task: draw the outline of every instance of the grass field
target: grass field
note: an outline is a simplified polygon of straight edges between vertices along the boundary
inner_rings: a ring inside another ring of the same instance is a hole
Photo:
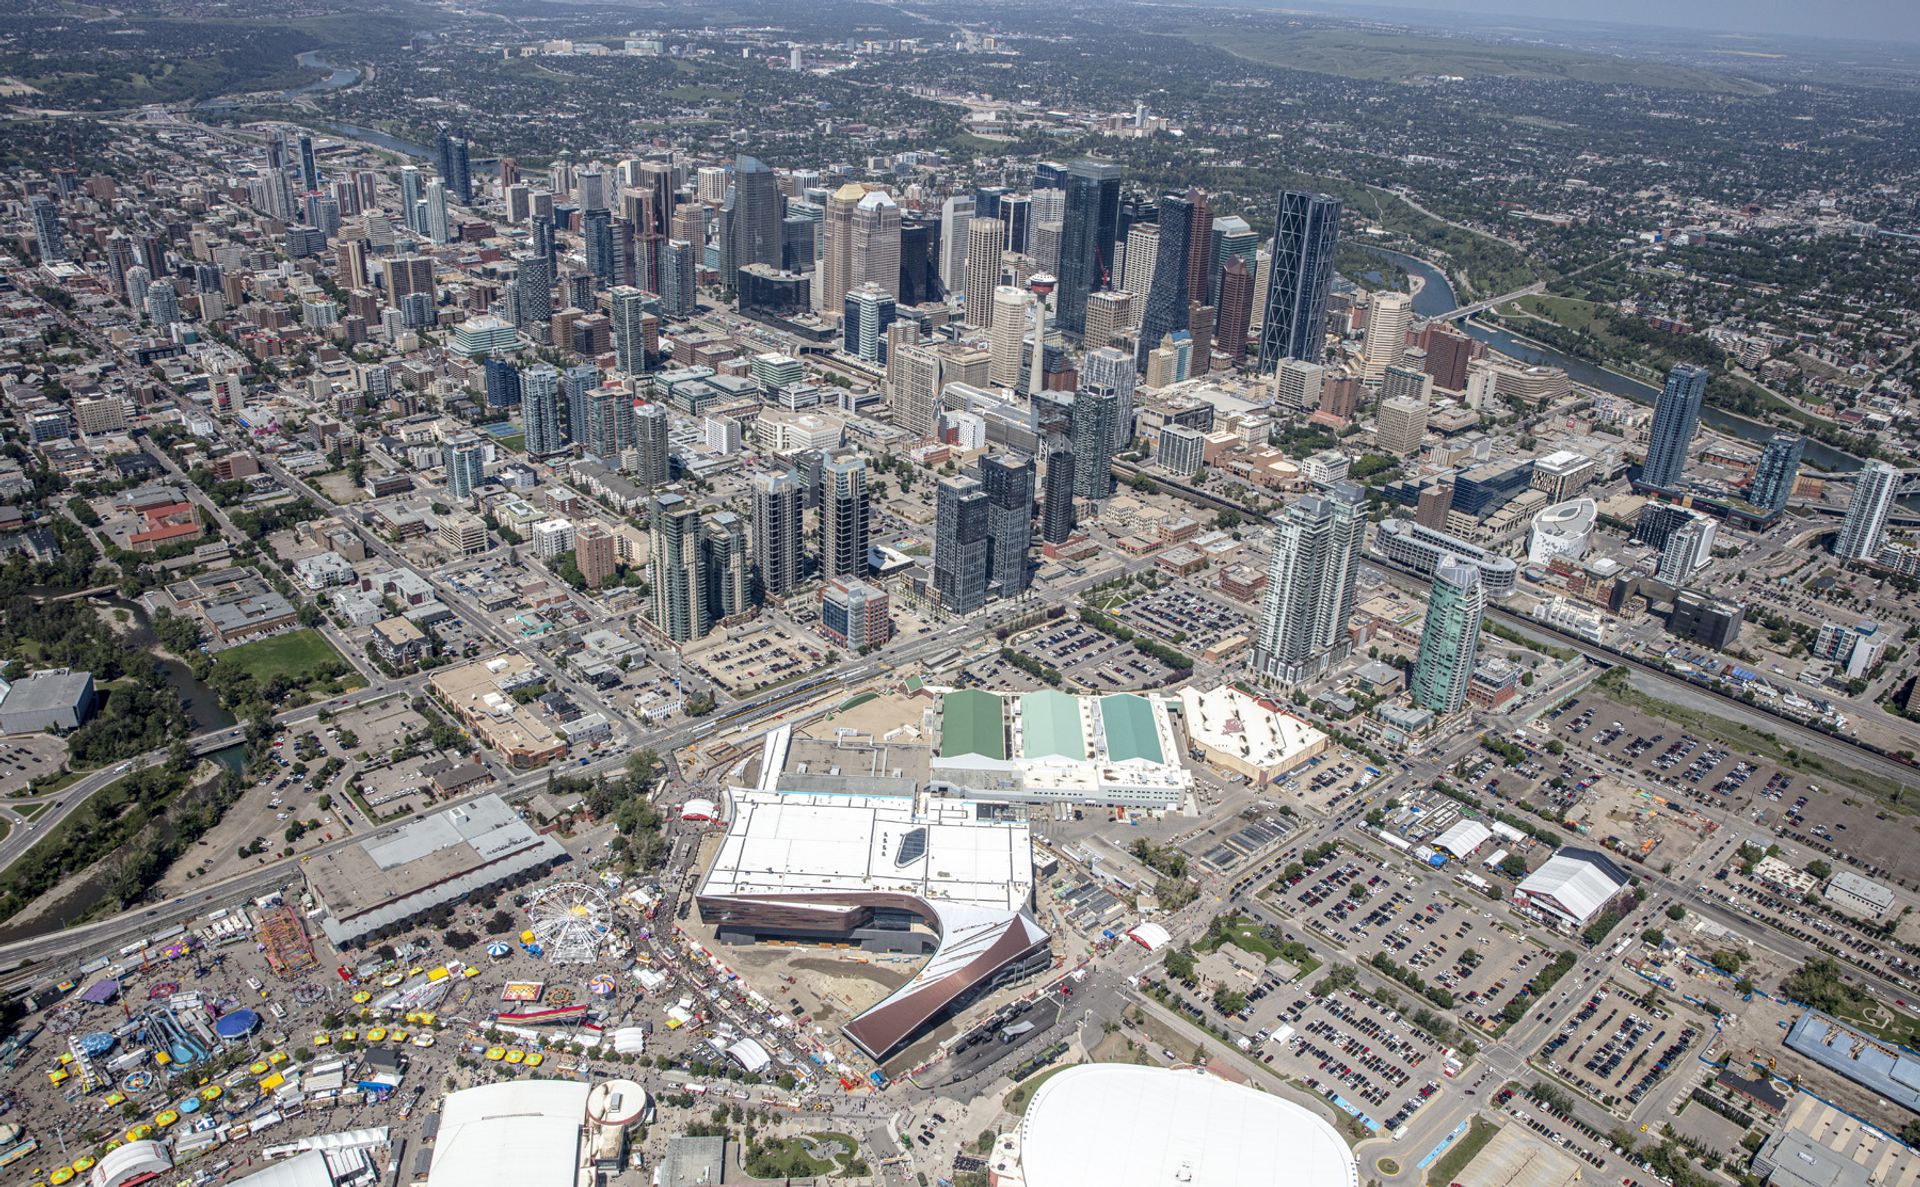
[[[1709,70],[1583,53],[1551,47],[1497,43],[1419,33],[1326,27],[1284,29],[1219,22],[1185,29],[1187,39],[1266,65],[1373,81],[1396,82],[1442,74],[1474,78],[1493,77],[1666,87],[1704,92],[1756,95],[1770,93],[1762,84]]]
[[[1428,1169],[1426,1183],[1445,1185],[1453,1182],[1455,1178],[1492,1139],[1499,1131],[1499,1126],[1475,1117],[1470,1130],[1451,1146],[1445,1154]]]
[[[1571,298],[1535,295],[1520,298],[1500,306],[1496,312],[1504,316],[1520,318],[1523,323],[1526,315],[1544,318],[1576,331],[1591,333],[1604,340],[1612,337],[1607,328],[1604,312],[1605,307],[1597,303]]]
[[[217,653],[217,663],[236,665],[263,684],[281,676],[304,684],[326,676],[339,667],[350,667],[319,631],[314,629],[301,629],[232,647]],[[356,676],[348,676],[341,681],[342,687],[358,687],[365,683]]]
[[[1047,1080],[1076,1064],[1062,1064],[1048,1069],[1029,1078],[1009,1091],[1003,1099],[1003,1106],[1010,1112],[1017,1115],[1021,1113],[1035,1091]]]

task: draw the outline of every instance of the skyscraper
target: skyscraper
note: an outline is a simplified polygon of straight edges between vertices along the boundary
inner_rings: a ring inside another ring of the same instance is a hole
[[[1805,439],[1799,435],[1776,433],[1771,436],[1760,457],[1754,478],[1748,491],[1748,501],[1757,506],[1777,512],[1785,509],[1792,495],[1805,447]]]
[[[486,404],[489,411],[516,408],[521,404],[523,395],[520,371],[508,360],[488,356],[483,363],[483,372]]]
[[[869,526],[869,500],[866,459],[858,455],[848,454],[826,460],[821,467],[819,520],[821,575],[826,578],[849,576],[862,578],[868,570]]]
[[[590,425],[589,402],[590,395],[599,384],[600,375],[597,367],[589,362],[568,367],[561,376],[563,402],[567,415],[567,437],[570,442],[584,446],[589,439]]]
[[[1027,309],[1030,296],[1025,290],[1002,284],[994,289],[989,339],[990,361],[989,378],[994,387],[1018,389],[1021,385]]]
[[[1120,395],[1113,386],[1093,387],[1084,385],[1075,394],[1071,407],[1069,432],[1074,463],[1074,493],[1077,498],[1103,500],[1111,496],[1114,485],[1111,465],[1114,454],[1113,438],[1117,431]]]
[[[416,167],[410,165],[400,168],[398,184],[402,223],[419,234],[426,234],[424,221],[421,215],[421,204],[424,192],[421,174]]]
[[[651,578],[653,589],[653,619],[659,630],[672,642],[683,643],[704,637],[712,627],[707,588],[708,571],[703,552],[704,534],[697,509],[680,494],[666,493],[654,496],[650,525],[651,543]]]
[[[1191,196],[1167,194],[1160,201],[1161,220],[1151,286],[1146,295],[1146,308],[1142,318],[1134,363],[1137,370],[1145,371],[1147,353],[1158,346],[1170,332],[1187,328],[1189,308],[1188,294],[1190,253],[1195,205]]]
[[[1900,472],[1887,462],[1874,460],[1867,463],[1858,476],[1854,492],[1834,545],[1834,554],[1842,560],[1868,560],[1878,555],[1883,540],[1886,523],[1898,495]]]
[[[303,132],[297,137],[297,144],[302,187],[306,192],[318,189],[320,185],[320,179],[315,160],[312,136]]]
[[[671,455],[669,443],[670,422],[665,404],[654,402],[640,405],[632,410],[633,446],[639,461],[632,477],[635,482],[650,487],[664,484],[671,479]]]
[[[634,444],[634,413],[632,396],[624,390],[607,387],[597,387],[588,393],[587,402],[588,419],[586,436],[578,439],[585,452],[605,461],[610,465],[616,464],[623,451]]]
[[[1035,489],[1035,460],[1026,453],[995,453],[982,456],[979,462],[979,478],[987,494],[988,576],[989,588],[1003,598],[1022,594],[1029,586],[1028,552],[1031,546]]]
[[[610,290],[611,333],[617,369],[628,375],[644,374],[647,369],[644,317],[647,295],[631,285],[620,285]]]
[[[975,202],[971,196],[957,195],[947,198],[943,204],[942,213],[940,251],[940,276],[943,287],[951,292],[964,290],[969,228],[975,209]]]
[[[560,380],[559,372],[552,366],[543,364],[527,369],[521,376],[522,421],[527,451],[531,458],[545,458],[567,451],[567,440],[561,411]]]
[[[1213,233],[1214,220],[1205,193],[1197,188],[1190,188],[1186,196],[1189,204],[1189,218],[1187,264],[1187,300],[1203,304],[1212,304],[1212,284],[1216,262],[1216,246]]]
[[[1399,361],[1406,351],[1405,339],[1411,320],[1411,299],[1407,294],[1390,290],[1376,290],[1370,295],[1367,327],[1362,356],[1362,378],[1369,386],[1377,386],[1383,382],[1387,369]]]
[[[728,230],[732,248],[730,258],[734,270],[758,263],[778,269],[781,261],[783,202],[773,171],[753,156],[740,155],[734,169],[732,213]],[[722,283],[730,287],[738,282],[733,275],[723,277]]]
[[[606,208],[582,211],[582,234],[586,264],[589,272],[601,283],[611,285],[616,283],[618,268],[615,252],[612,217]]]
[[[1228,257],[1223,264],[1220,275],[1216,338],[1217,346],[1230,357],[1235,366],[1243,366],[1246,362],[1250,324],[1253,306],[1253,275],[1245,261],[1237,257]]]
[[[1355,483],[1339,482],[1325,493],[1303,496],[1286,507],[1274,529],[1269,580],[1253,662],[1256,669],[1281,683],[1294,684],[1321,674],[1351,651],[1347,627],[1354,602],[1360,543],[1365,521],[1365,491]]]
[[[697,287],[696,258],[700,249],[691,243],[671,238],[661,248],[660,293],[663,315],[678,318],[690,318],[696,313]]]
[[[887,328],[896,320],[898,303],[891,294],[875,283],[867,282],[853,288],[845,295],[843,311],[843,350],[869,363],[882,363]]]
[[[1330,288],[1342,206],[1340,199],[1327,195],[1285,189],[1279,197],[1267,288],[1263,296],[1262,330],[1257,369],[1269,372],[1283,359],[1292,358],[1318,363],[1324,355],[1325,313]]]
[[[1110,457],[1127,449],[1134,436],[1135,391],[1138,378],[1131,359],[1122,351],[1110,347],[1089,351],[1083,360],[1080,381],[1081,388],[1114,392],[1116,398],[1108,444]]]
[[[1070,537],[1076,525],[1074,500],[1075,470],[1074,457],[1068,439],[1056,436],[1048,439],[1045,445],[1044,494],[1041,513],[1041,538],[1048,543],[1062,543]]]
[[[1688,449],[1696,428],[1709,376],[1705,367],[1680,362],[1671,368],[1653,415],[1645,461],[1641,469],[1640,480],[1646,486],[1670,490],[1679,482],[1684,472]]]
[[[866,196],[866,188],[857,183],[849,182],[842,185],[829,196],[824,207],[822,231],[824,237],[819,271],[815,289],[820,309],[837,310],[843,305],[846,293],[855,286],[854,222],[860,203]]]
[[[1131,227],[1127,236],[1123,263],[1124,283],[1122,287],[1133,296],[1132,326],[1137,328],[1144,318],[1147,298],[1152,289],[1153,280],[1157,264],[1159,227],[1153,223],[1139,223]]]
[[[937,487],[934,562],[934,587],[942,606],[951,613],[964,614],[979,609],[986,600],[989,575],[988,498],[984,486],[972,477],[952,476],[941,479]]]
[[[60,231],[60,207],[54,205],[54,201],[45,194],[36,194],[26,202],[33,208],[33,237],[40,248],[40,260],[50,261],[67,258],[67,241]]]
[[[447,185],[437,178],[428,182],[423,200],[423,217],[422,232],[436,243],[444,244],[452,242],[453,232],[447,200]]]
[[[756,474],[752,481],[752,549],[754,566],[763,594],[782,597],[801,583],[804,492],[799,478],[791,471]]]
[[[1411,683],[1412,703],[1441,715],[1458,712],[1465,704],[1469,679],[1474,667],[1487,595],[1477,567],[1449,553],[1438,562],[1427,601],[1425,621]]]
[[[463,501],[470,499],[484,480],[484,445],[477,434],[467,432],[448,437],[442,442],[442,456],[448,494],[453,499]]]
[[[852,218],[852,270],[848,279],[849,289],[870,284],[890,293],[898,290],[901,270],[901,210],[891,195],[883,190],[874,190],[865,194],[857,205]]]
[[[1001,278],[1001,258],[1006,242],[1006,225],[998,219],[974,216],[968,224],[965,272],[965,319],[968,324],[984,329],[992,326],[994,294]]]
[[[1086,300],[1093,290],[1111,286],[1115,247],[1119,232],[1119,197],[1122,169],[1116,164],[1087,159],[1074,162],[1067,173],[1055,320],[1061,331],[1076,338],[1084,332]]]
[[[1670,531],[1662,545],[1655,573],[1659,580],[1677,588],[1688,583],[1692,576],[1710,561],[1717,525],[1713,519],[1698,511],[1686,510],[1687,518]]]
[[[551,257],[537,252],[524,252],[515,254],[518,308],[523,324],[537,325],[549,322],[552,316],[553,267]]]
[[[719,511],[712,514],[705,526],[702,558],[707,571],[708,617],[715,622],[731,618],[746,611],[754,604],[753,574],[746,529],[736,514],[728,511]]]
[[[1245,265],[1250,278],[1257,276],[1260,239],[1244,219],[1237,216],[1225,216],[1213,218],[1210,235],[1215,261],[1211,291],[1206,301],[1220,308],[1224,299],[1220,287],[1227,261],[1237,258]]]

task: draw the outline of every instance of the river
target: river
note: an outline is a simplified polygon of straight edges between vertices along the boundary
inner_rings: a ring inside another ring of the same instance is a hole
[[[1548,364],[1562,368],[1575,383],[1630,399],[1641,404],[1652,405],[1660,394],[1661,388],[1608,370],[1590,361],[1564,353],[1550,346],[1469,320],[1463,331],[1501,353],[1530,364]],[[1413,313],[1424,318],[1443,318],[1459,305],[1448,278],[1438,268],[1416,257],[1386,248],[1364,246],[1364,250],[1386,257],[1407,273],[1420,276],[1424,283],[1412,302]],[[1702,419],[1715,429],[1750,442],[1764,443],[1777,429],[1709,405],[1702,410]],[[1834,473],[1854,472],[1864,467],[1863,460],[1808,437],[1803,458],[1808,466]]]
[[[233,726],[237,719],[221,705],[215,691],[194,677],[188,665],[181,660],[155,655],[163,680],[178,693],[191,726],[191,733],[196,735]],[[158,646],[146,609],[137,603],[115,595],[91,599],[129,614],[134,624],[125,637],[134,650],[154,651]]]

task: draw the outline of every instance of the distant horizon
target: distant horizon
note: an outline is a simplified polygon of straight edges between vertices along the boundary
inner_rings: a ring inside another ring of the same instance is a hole
[[[1527,19],[1549,23],[1616,27],[1625,30],[1653,26],[1659,29],[1741,37],[1799,38],[1829,42],[1866,42],[1884,49],[1890,42],[1913,50],[1920,59],[1920,7],[1907,0],[1844,0],[1830,8],[1814,9],[1778,0],[1678,0],[1672,4],[1654,0],[1619,0],[1601,15],[1573,0],[1276,0],[1271,6],[1337,14],[1364,10],[1401,13],[1408,18],[1424,14],[1438,20],[1450,16]]]

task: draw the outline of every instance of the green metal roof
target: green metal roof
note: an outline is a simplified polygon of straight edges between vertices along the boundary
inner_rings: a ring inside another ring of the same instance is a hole
[[[1057,691],[1038,691],[1024,694],[1020,700],[1023,758],[1060,757],[1078,761],[1087,758],[1077,698]]]
[[[942,704],[942,757],[951,757],[972,754],[999,760],[1007,758],[1002,701],[997,695],[977,690],[960,690],[945,694]]]
[[[1130,694],[1117,694],[1100,698],[1109,761],[1116,762],[1140,758],[1157,764],[1165,761],[1155,726],[1151,705],[1145,698]]]

